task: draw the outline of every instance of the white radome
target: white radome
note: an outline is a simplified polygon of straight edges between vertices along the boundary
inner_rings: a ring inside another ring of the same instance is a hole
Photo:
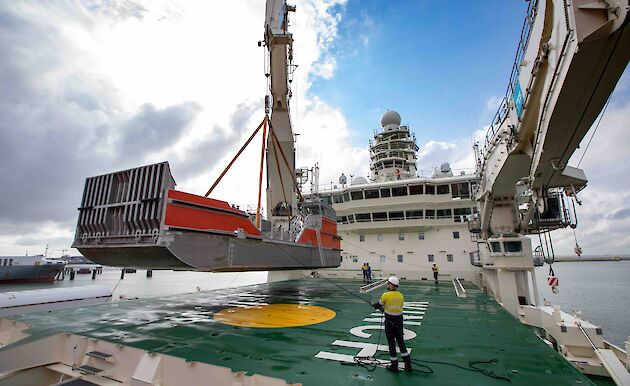
[[[401,121],[401,117],[399,113],[395,111],[391,110],[388,110],[382,115],[381,120],[381,126],[384,128],[390,125],[395,125],[396,127],[400,126]]]

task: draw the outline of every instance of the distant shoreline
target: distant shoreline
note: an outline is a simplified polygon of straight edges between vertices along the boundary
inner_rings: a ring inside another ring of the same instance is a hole
[[[609,256],[605,257],[556,257],[554,262],[583,262],[604,261],[630,261],[630,257],[624,257]]]

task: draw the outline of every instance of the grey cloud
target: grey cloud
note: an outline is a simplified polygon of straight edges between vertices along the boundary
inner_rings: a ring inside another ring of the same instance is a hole
[[[626,219],[626,218],[630,217],[630,208],[626,208],[618,210],[617,210],[614,212],[609,216],[611,219],[618,220]]]
[[[0,95],[0,213],[0,235],[33,235],[44,225],[54,224],[67,230],[73,227],[85,177],[137,165],[151,152],[161,149],[175,142],[193,121],[200,109],[196,102],[187,102],[159,109],[147,103],[134,116],[123,113],[115,90],[102,79],[75,65],[76,59],[82,54],[74,50],[57,30],[54,18],[60,14],[72,16],[71,10],[55,9],[50,20],[43,20],[34,13],[15,8],[28,3],[2,2],[0,6],[0,81],[2,88]],[[63,3],[53,3],[42,6],[63,8]],[[79,23],[86,16],[77,16]]]
[[[93,12],[98,12],[110,18],[120,20],[131,18],[142,19],[147,11],[148,10],[139,3],[128,0],[85,0],[84,3],[87,9]]]
[[[70,246],[73,240],[73,237],[38,237],[28,236],[26,237],[21,237],[16,240],[13,244],[24,246],[28,246],[37,245],[42,246],[42,248],[46,245],[51,245],[60,246],[65,245]]]
[[[179,159],[171,164],[176,179],[186,179],[196,174],[200,174],[214,167],[217,162],[241,139],[243,133],[250,132],[256,128],[245,125],[249,122],[259,109],[260,104],[257,100],[256,102],[240,103],[230,117],[230,129],[226,130],[218,125],[211,130],[211,134],[204,139],[198,142],[191,148],[185,152],[185,157]]]
[[[189,126],[201,109],[200,105],[194,102],[187,102],[178,105],[172,106],[159,110],[150,104],[143,105],[138,113],[130,119],[121,125],[121,129],[122,135],[118,143],[122,155],[126,155],[133,156],[139,153],[147,153],[171,146],[182,134],[185,128]]]

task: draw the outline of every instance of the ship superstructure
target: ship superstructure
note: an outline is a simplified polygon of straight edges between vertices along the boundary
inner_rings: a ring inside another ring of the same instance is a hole
[[[326,271],[325,275],[353,277],[361,274],[360,266],[367,261],[377,276],[399,275],[408,279],[419,280],[432,279],[432,265],[437,263],[441,279],[463,278],[480,284],[478,270],[472,263],[477,260],[477,244],[468,229],[468,222],[477,211],[477,206],[471,193],[476,183],[475,173],[467,172],[454,173],[448,163],[443,163],[428,176],[418,177],[416,160],[418,147],[409,126],[401,124],[401,116],[395,111],[386,111],[381,118],[381,128],[376,131],[370,143],[370,173],[369,180],[363,177],[354,177],[348,182],[344,173],[340,178],[340,184],[332,189],[322,188],[319,194],[323,202],[331,204],[337,213],[338,231],[342,239],[342,262],[339,269]]]

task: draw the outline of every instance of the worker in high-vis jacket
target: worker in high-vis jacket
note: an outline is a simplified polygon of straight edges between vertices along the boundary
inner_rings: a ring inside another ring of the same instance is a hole
[[[434,263],[432,267],[433,274],[435,282],[436,284],[438,281],[439,269],[436,263]]]
[[[406,371],[411,371],[411,360],[404,342],[403,333],[403,312],[404,298],[402,294],[398,289],[400,283],[398,277],[392,276],[387,281],[388,292],[383,293],[379,301],[373,304],[375,308],[381,310],[384,314],[385,335],[388,343],[391,363],[386,367],[388,371],[394,372],[398,372],[398,360],[396,348],[397,343],[404,363]]]

